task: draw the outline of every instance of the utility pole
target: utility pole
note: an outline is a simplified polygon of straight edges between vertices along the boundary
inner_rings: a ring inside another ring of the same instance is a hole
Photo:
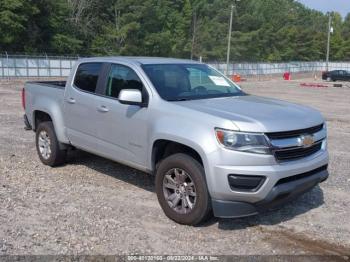
[[[233,15],[234,7],[235,7],[233,3],[231,6],[231,8],[230,23],[229,27],[228,38],[227,55],[226,68],[226,75],[230,74],[229,73],[229,69],[230,55],[231,39],[232,29]]]
[[[228,39],[227,53],[226,70],[226,75],[230,74],[229,73],[229,66],[230,58],[231,40],[232,29],[233,17],[234,10],[236,7],[236,3],[240,1],[241,0],[234,0],[234,2],[231,6],[230,24],[229,26]]]
[[[194,52],[196,37],[195,39],[196,35],[196,29],[197,17],[196,12],[194,12],[193,21],[193,26],[192,37],[191,52],[191,60],[193,60]]]
[[[330,12],[329,14],[328,31],[327,47],[326,64],[326,71],[330,70],[329,69],[329,63],[330,47],[330,41],[331,33],[331,29],[332,17]]]

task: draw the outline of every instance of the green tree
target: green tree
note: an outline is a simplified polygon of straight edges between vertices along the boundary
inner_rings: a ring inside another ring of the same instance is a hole
[[[228,29],[232,0],[66,0],[0,0],[0,49],[14,52],[95,55],[126,55],[169,56],[187,58],[222,61],[226,59]],[[233,21],[231,61],[266,61],[325,60],[328,18],[325,14],[308,8],[294,0],[245,0],[236,3]],[[350,60],[350,14],[343,21],[338,13],[333,13],[334,32],[331,39],[331,60]]]
[[[24,36],[28,30],[27,24],[33,16],[39,12],[39,11],[33,3],[32,1],[22,0],[0,0],[0,45],[1,49],[6,50],[19,50],[21,49],[20,45]]]

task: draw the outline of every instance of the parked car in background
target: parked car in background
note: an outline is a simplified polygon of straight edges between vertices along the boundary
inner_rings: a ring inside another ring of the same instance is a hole
[[[86,58],[78,61],[66,82],[27,82],[22,94],[22,100],[25,111],[24,117],[27,128],[36,131],[36,147],[40,159],[44,165],[55,166],[65,163],[67,149],[74,147],[117,161],[143,171],[155,174],[155,186],[159,202],[166,215],[178,223],[193,225],[200,223],[213,214],[218,217],[242,217],[256,214],[265,209],[270,209],[285,203],[311,189],[328,178],[327,134],[325,121],[319,112],[309,107],[247,94],[221,73],[207,65],[189,60],[135,57],[111,57],[107,58]]]
[[[327,71],[322,73],[322,78],[323,80],[332,81],[350,81],[350,72],[345,70],[334,70],[332,71]]]

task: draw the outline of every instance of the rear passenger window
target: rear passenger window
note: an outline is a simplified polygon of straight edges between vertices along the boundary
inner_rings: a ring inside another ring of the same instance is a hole
[[[108,78],[107,86],[105,95],[111,97],[118,98],[120,91],[124,89],[137,89],[141,91],[142,91],[143,87],[143,85],[141,81],[135,72],[130,68],[122,65],[118,65],[112,64],[110,72]]]
[[[102,67],[102,63],[84,63],[79,66],[77,70],[74,82],[74,85],[80,89],[89,92],[94,93],[96,89],[99,75],[101,71]]]

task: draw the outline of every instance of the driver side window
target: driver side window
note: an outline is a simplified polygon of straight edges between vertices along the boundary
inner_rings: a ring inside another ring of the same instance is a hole
[[[115,98],[118,98],[120,91],[124,89],[136,89],[142,91],[143,87],[143,85],[141,81],[135,72],[135,71],[128,67],[127,66],[112,64],[111,67],[108,78],[105,94],[107,96]]]

